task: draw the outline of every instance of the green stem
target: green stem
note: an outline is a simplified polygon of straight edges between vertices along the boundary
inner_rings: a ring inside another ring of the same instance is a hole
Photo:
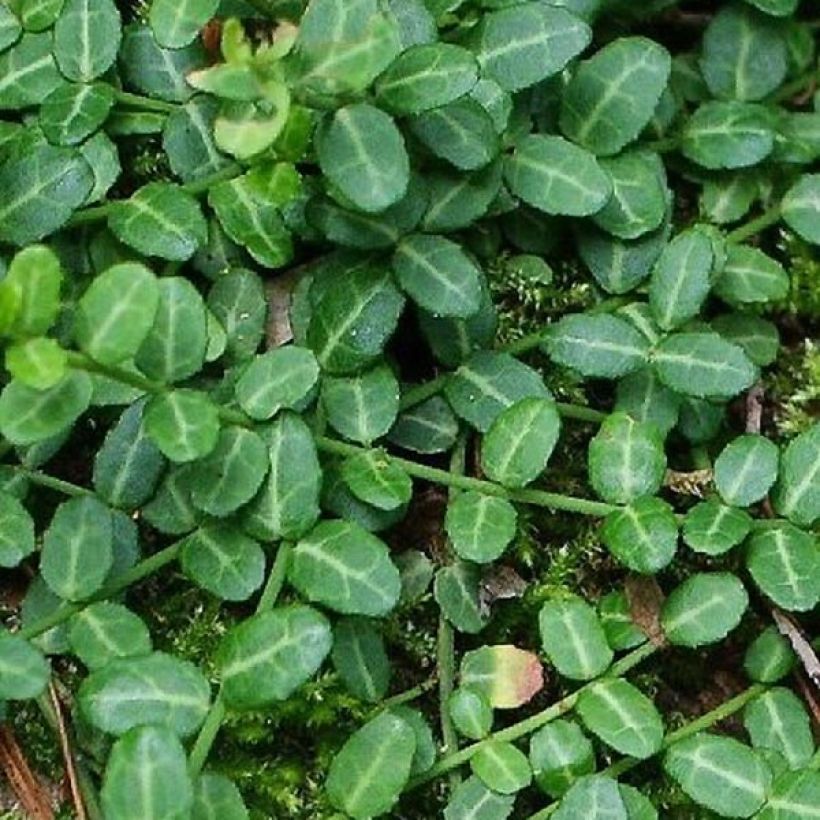
[[[509,489],[492,482],[452,473],[395,456],[389,455],[392,461],[410,475],[434,483],[463,490],[472,490],[485,494],[535,506],[578,513],[598,517],[603,517],[621,508],[619,506],[581,498],[534,489]],[[365,448],[320,436],[316,438],[317,449],[325,452],[346,457],[357,455],[365,451]]]
[[[413,687],[383,700],[374,710],[379,711],[414,701],[432,689],[436,684],[437,678],[434,676]]]
[[[21,637],[29,640],[66,621],[91,603],[112,597],[123,591],[136,582],[152,574],[178,558],[181,542],[177,542],[145,559],[120,575],[115,580],[81,603],[65,603],[50,613],[22,627],[17,634]]]
[[[94,492],[86,488],[35,470],[31,470],[21,466],[16,466],[15,470],[33,484],[51,489],[71,497],[88,496],[95,496]]]
[[[666,735],[657,754],[669,748],[673,744],[711,727],[742,709],[748,702],[766,691],[768,687],[763,684],[754,684],[739,694],[712,710]],[[616,779],[625,773],[635,768],[648,759],[622,758],[599,773]],[[528,817],[527,820],[544,820],[555,812],[560,804],[560,799]]]
[[[820,76],[820,70],[815,69],[787,83],[775,92],[769,97],[769,101],[774,102],[782,102],[790,100],[795,95],[811,86],[811,84],[817,81]]]
[[[778,204],[769,209],[759,216],[742,225],[730,232],[726,236],[726,240],[731,243],[741,243],[778,222],[781,216],[781,206]]]
[[[410,781],[406,789],[413,789],[469,761],[486,742],[493,740],[497,741],[512,742],[530,734],[550,722],[573,709],[580,695],[595,683],[591,681],[572,693],[538,713],[517,723],[491,734],[483,740],[472,744],[440,760],[427,771]],[[613,664],[604,677],[620,677],[654,653],[657,647],[647,642]]]
[[[227,711],[221,690],[217,695],[202,725],[189,755],[188,767],[192,777],[197,776],[202,770],[224,720]],[[283,541],[279,546],[265,585],[255,608],[257,614],[272,609],[283,586],[292,549],[292,543]]]
[[[175,111],[180,107],[179,104],[172,103],[116,89],[115,88],[114,95],[116,102],[128,107],[141,109],[147,111],[153,111],[163,113],[171,113]]]

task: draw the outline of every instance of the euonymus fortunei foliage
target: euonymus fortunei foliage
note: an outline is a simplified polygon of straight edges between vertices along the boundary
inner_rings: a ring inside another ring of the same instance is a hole
[[[446,820],[523,816],[612,820],[659,816],[650,799],[617,778],[652,757],[693,801],[721,816],[792,820],[814,816],[820,801],[820,764],[803,703],[783,682],[795,662],[791,647],[773,627],[753,638],[743,664],[752,686],[696,721],[672,730],[651,696],[626,674],[668,645],[688,652],[726,639],[751,608],[810,614],[820,599],[820,424],[782,443],[741,429],[726,408],[752,388],[779,352],[778,328],[765,314],[789,294],[790,279],[766,230],[777,224],[808,244],[820,244],[820,98],[804,94],[818,74],[809,0],[753,0],[713,3],[693,38],[664,37],[675,0],[291,0],[151,0],[137,13],[115,0],[9,0],[0,6],[0,315],[5,367],[0,403],[0,566],[33,573],[21,621],[0,634],[0,701],[36,699],[48,688],[58,656],[74,656],[81,670],[72,717],[93,773],[84,784],[89,811],[107,819],[248,817],[237,786],[209,764],[208,753],[226,715],[278,708],[324,667],[370,712],[323,773],[326,805],[350,817],[405,816],[401,795],[456,769],[441,807]],[[522,511],[533,506],[599,519],[597,534],[618,568],[659,579],[666,595],[652,640],[634,623],[620,580],[597,601],[555,590],[544,595],[531,643],[483,643],[481,633],[504,606],[486,593],[495,565],[514,542]],[[129,608],[129,587],[175,566],[192,584],[241,610],[240,622],[214,639],[211,669],[156,649],[144,620]],[[487,271],[500,259],[550,283],[550,261],[576,257],[593,307],[559,316],[532,334],[500,346]],[[437,678],[393,698],[387,619],[429,603],[439,614]],[[447,487],[444,549],[410,548],[395,535],[422,485]],[[576,496],[555,492],[550,459],[574,426],[588,428],[587,463]],[[692,449],[711,466],[706,497],[694,504],[665,490],[668,467],[686,462]],[[568,403],[546,383],[566,370],[596,386],[594,408]],[[409,703],[435,684],[439,688],[440,726]],[[743,709],[743,740],[709,731],[718,720]],[[161,149],[152,173],[138,170],[134,149],[147,144]],[[546,685],[564,697],[516,716]],[[200,33],[216,15],[218,39]]]

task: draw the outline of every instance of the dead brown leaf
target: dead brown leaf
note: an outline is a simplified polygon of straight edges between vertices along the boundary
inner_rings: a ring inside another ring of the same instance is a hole
[[[507,565],[499,565],[489,568],[482,578],[479,593],[479,603],[481,612],[486,615],[494,602],[498,600],[522,597],[527,587],[526,581],[517,573],[515,569]]]
[[[660,621],[660,613],[664,598],[663,592],[654,577],[642,575],[629,575],[625,583],[625,591],[632,619],[655,647],[662,647],[667,643]]]
[[[820,689],[820,660],[808,639],[804,635],[797,623],[789,616],[777,608],[772,608],[772,615],[776,625],[781,634],[788,639],[806,674],[816,688]]]
[[[267,347],[271,349],[280,347],[293,339],[293,332],[290,321],[290,310],[293,291],[303,272],[302,268],[295,268],[289,271],[279,274],[266,283],[266,293],[269,307],[266,337]]]

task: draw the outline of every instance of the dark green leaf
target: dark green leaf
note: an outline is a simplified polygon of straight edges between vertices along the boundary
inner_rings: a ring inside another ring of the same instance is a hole
[[[54,29],[54,55],[61,71],[68,79],[78,82],[89,82],[106,72],[115,61],[122,34],[120,15],[113,0],[66,0]]]

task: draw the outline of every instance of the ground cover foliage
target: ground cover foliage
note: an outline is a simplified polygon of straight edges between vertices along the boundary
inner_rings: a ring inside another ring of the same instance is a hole
[[[813,346],[820,282],[820,101],[811,3],[783,0],[691,4],[597,0],[214,0],[9,0],[0,7],[0,319],[5,365],[0,403],[0,565],[9,581],[0,644],[0,706],[10,721],[39,707],[60,730],[72,794],[67,811],[90,818],[405,817],[642,820],[660,816],[804,820],[820,805],[820,759],[814,738],[820,670],[812,645],[820,588],[820,426],[814,418],[820,375]],[[231,756],[243,743],[270,753],[270,761]],[[276,763],[293,743],[298,766]],[[712,671],[730,672],[730,683],[716,689]],[[684,706],[686,688],[703,699]]]

